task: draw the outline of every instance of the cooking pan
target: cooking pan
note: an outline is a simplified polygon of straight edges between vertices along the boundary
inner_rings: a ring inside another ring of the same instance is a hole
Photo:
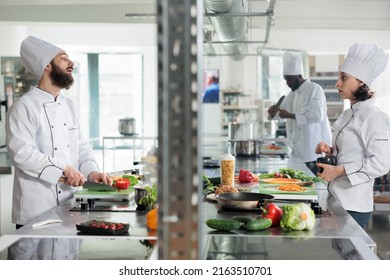
[[[217,194],[216,199],[218,203],[222,208],[238,210],[260,210],[260,206],[262,206],[265,200],[273,200],[274,196],[266,194],[257,193],[251,192],[229,192],[227,193]]]

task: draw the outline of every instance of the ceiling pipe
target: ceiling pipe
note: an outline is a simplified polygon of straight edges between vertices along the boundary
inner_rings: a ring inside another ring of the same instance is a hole
[[[215,33],[221,41],[228,42],[222,44],[224,49],[227,54],[231,55],[234,59],[238,60],[243,58],[242,53],[246,52],[248,46],[245,44],[235,43],[235,41],[245,41],[248,33],[248,17],[238,16],[239,17],[229,16],[210,16],[209,18]],[[220,14],[222,15],[227,13],[238,14],[248,13],[249,11],[248,0],[243,0],[239,1],[235,0],[204,0],[203,3],[206,14]]]

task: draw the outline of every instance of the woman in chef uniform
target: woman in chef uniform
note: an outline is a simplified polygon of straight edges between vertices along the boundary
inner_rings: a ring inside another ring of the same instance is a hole
[[[388,62],[388,54],[385,50],[374,44],[355,44],[350,48],[345,60],[339,71],[339,77],[336,85],[342,98],[350,101],[351,107],[341,114],[333,126],[333,140],[332,147],[322,142],[317,145],[316,150],[318,154],[323,153],[337,156],[337,166],[333,166],[319,163],[318,166],[324,168],[323,172],[317,175],[329,182],[329,191],[341,204],[363,229],[366,226],[373,210],[373,187],[375,178],[379,177],[388,173],[390,168],[390,117],[376,107],[373,93],[370,88],[375,78],[384,71]]]
[[[79,124],[74,106],[71,100],[60,94],[60,89],[69,89],[73,82],[72,72],[74,63],[70,60],[65,51],[47,42],[30,35],[22,42],[20,52],[22,63],[38,80],[38,85],[32,87],[9,110],[6,120],[6,143],[9,156],[15,168],[13,192],[12,221],[19,228],[50,209],[68,200],[73,197],[73,186],[82,186],[87,177],[89,181],[102,182],[111,185],[112,181],[110,177],[99,171],[92,149],[87,141],[83,140],[80,135]],[[65,183],[58,183],[60,177],[65,177]]]

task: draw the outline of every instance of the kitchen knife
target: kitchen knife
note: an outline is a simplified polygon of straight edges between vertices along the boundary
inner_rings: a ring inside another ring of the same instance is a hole
[[[89,181],[85,181],[82,187],[87,190],[92,191],[118,191],[118,189],[112,186],[107,185],[102,183],[91,182]],[[63,177],[62,176],[59,180],[59,182],[65,182],[65,178]]]
[[[137,172],[137,169],[126,169],[128,170],[117,171],[106,173],[111,177],[119,176],[130,173],[133,174],[135,173],[133,172]]]
[[[275,106],[279,111],[279,108],[285,97],[284,94],[283,97],[282,95],[276,104]],[[268,118],[270,120],[274,118],[276,114],[276,113],[273,115],[269,115]]]

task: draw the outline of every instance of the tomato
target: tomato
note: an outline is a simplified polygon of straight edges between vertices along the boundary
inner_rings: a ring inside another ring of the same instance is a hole
[[[112,224],[110,224],[109,229],[111,230],[115,230],[117,227],[114,223]]]
[[[130,182],[129,179],[123,178],[121,178],[116,180],[115,184],[118,189],[126,189],[130,186]]]
[[[124,228],[124,225],[120,223],[118,225],[117,223],[116,229],[119,229],[117,230]]]

